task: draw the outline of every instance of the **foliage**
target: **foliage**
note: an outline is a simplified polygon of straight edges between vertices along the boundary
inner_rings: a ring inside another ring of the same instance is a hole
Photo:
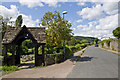
[[[4,72],[14,71],[21,70],[16,66],[1,66],[0,69],[1,70]]]
[[[10,56],[13,54],[9,52],[8,53],[7,51],[7,55]]]
[[[49,12],[45,13],[45,14],[41,20],[42,21],[42,25],[47,27],[46,34],[47,32],[47,44],[51,46],[57,46],[61,45],[61,41],[64,40],[70,40],[70,39],[72,35],[71,36],[72,30],[71,28],[70,30],[71,24],[72,23],[69,23],[66,19],[63,23],[63,18],[61,17],[59,12],[55,11],[53,12],[55,13]]]
[[[25,55],[32,54],[34,53],[34,43],[33,45],[32,40],[28,39],[24,41],[23,41],[21,46],[22,48],[21,54],[23,55],[24,53],[24,55],[27,54]]]
[[[96,39],[95,37],[94,42],[98,43],[99,39],[97,37]]]
[[[55,63],[59,63],[63,61],[64,57],[64,54],[62,53],[56,53],[55,56]]]
[[[7,18],[3,18],[2,14],[1,16],[0,14],[0,26],[2,26],[2,39],[6,31],[8,20],[9,22],[9,18],[5,17]],[[1,30],[0,29],[0,31],[1,31]]]
[[[70,41],[67,41],[67,45],[72,46],[74,46],[79,43],[80,45],[81,43],[81,41],[77,39],[76,39],[73,37],[72,36]]]
[[[74,38],[80,41],[85,40],[89,41],[90,42],[94,42],[95,37],[94,39],[94,37],[90,37],[78,36],[74,36]]]
[[[105,41],[108,47],[110,46],[110,42],[112,41],[109,40],[107,40]]]
[[[120,39],[120,27],[117,27],[117,28],[113,30],[113,36],[117,38],[118,39]]]
[[[22,16],[23,15],[19,15],[16,20],[15,23],[16,28],[17,27],[21,27],[23,21]]]

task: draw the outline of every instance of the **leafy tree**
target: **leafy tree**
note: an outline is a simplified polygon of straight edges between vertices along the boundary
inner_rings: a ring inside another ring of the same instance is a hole
[[[2,38],[3,38],[6,31],[7,25],[8,20],[9,22],[9,18],[3,18],[2,14],[1,16],[0,14],[0,26],[2,26],[2,28],[0,28],[0,30],[2,33]]]
[[[46,34],[47,32],[47,44],[53,46],[60,46],[62,41],[65,40],[70,40],[72,35],[72,29],[70,29],[71,25],[71,23],[69,23],[66,19],[63,23],[63,18],[61,17],[59,12],[55,11],[53,12],[55,13],[49,12],[45,13],[45,14],[41,20],[42,21],[42,25],[47,27]]]
[[[97,38],[95,38],[94,42],[97,43],[98,43],[99,39]]]
[[[22,16],[23,15],[19,15],[16,20],[15,23],[16,28],[17,27],[21,27],[23,21]]]
[[[113,36],[117,38],[118,39],[120,39],[120,27],[117,27],[117,28],[113,30]]]

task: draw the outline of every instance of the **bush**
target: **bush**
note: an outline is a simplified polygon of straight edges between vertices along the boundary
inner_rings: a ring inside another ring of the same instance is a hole
[[[110,42],[110,40],[106,40],[106,43],[109,48],[110,45],[111,40]]]
[[[64,59],[64,54],[62,53],[56,53],[55,56],[55,63],[59,63],[63,61]]]
[[[65,50],[65,59],[67,59],[71,56],[73,52],[72,51],[69,47],[66,47]]]
[[[21,69],[16,66],[1,66],[0,69],[1,70],[4,72],[15,71],[19,70]]]
[[[9,52],[8,53],[7,51],[7,55],[10,56],[13,54]]]

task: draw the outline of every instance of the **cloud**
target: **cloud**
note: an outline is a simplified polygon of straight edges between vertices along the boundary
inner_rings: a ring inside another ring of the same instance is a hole
[[[28,8],[32,8],[36,6],[41,6],[39,7],[44,6],[43,3],[42,4],[40,0],[19,0],[20,4],[25,5],[29,6],[28,7]]]
[[[118,14],[114,15],[108,16],[104,18],[103,18],[98,21],[99,23],[100,24],[96,26],[96,29],[103,29],[101,30],[106,29],[110,29],[108,30],[113,29],[118,26]]]
[[[81,15],[83,19],[90,19],[88,20],[97,19],[101,19],[99,18],[104,17],[104,14],[101,9],[103,7],[99,4],[96,4],[98,5],[91,7],[93,8],[90,8],[86,7],[88,8],[83,8],[82,11],[78,11],[77,13],[80,17]]]
[[[32,16],[30,15],[28,16],[24,14],[21,14],[15,5],[10,5],[10,9],[7,8],[7,7],[0,5],[0,13],[1,11],[0,15],[2,15],[4,17],[8,17],[8,18],[12,17],[13,18],[9,21],[14,21],[14,23],[18,15],[22,15],[23,21],[22,27],[24,25],[25,25],[29,27],[37,27],[39,22],[39,19],[34,20],[36,21],[32,20]],[[7,24],[10,25],[12,24]],[[8,15],[8,13],[9,13],[9,14]]]
[[[77,5],[82,6],[86,5],[85,4],[84,2],[80,2],[78,3],[77,4]]]
[[[119,13],[118,12],[118,2],[104,2],[103,4],[103,8],[102,8],[106,13],[111,15]]]
[[[17,14],[19,14],[19,12],[16,6],[14,5],[10,5],[10,9],[9,9],[4,6],[0,5],[0,15],[2,15],[4,17],[14,17],[12,18],[16,17]]]
[[[78,25],[77,28],[82,28],[87,27],[87,25]]]
[[[119,2],[119,0],[74,0],[72,1],[83,2]]]
[[[82,36],[80,35],[86,36],[99,37],[99,38],[105,36],[114,38],[113,37],[112,31],[117,27],[118,27],[118,14],[113,15],[107,16],[105,18],[101,18],[101,19],[90,22],[89,21],[87,26],[83,25],[78,25],[77,28],[79,28],[74,31],[75,35],[77,35]]]
[[[60,7],[62,5],[57,5],[58,2],[67,2],[69,0],[19,0],[20,4],[23,5],[27,5],[29,7],[27,8],[32,8],[37,6],[41,7],[45,5],[43,3],[47,4],[49,6],[58,7],[56,6]]]
[[[75,22],[80,23],[83,21],[80,19]]]

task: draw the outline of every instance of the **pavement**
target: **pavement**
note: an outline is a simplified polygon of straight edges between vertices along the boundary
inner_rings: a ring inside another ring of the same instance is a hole
[[[72,70],[67,76],[67,78],[118,78],[118,55],[114,54],[110,52],[108,52],[104,50],[98,48],[98,47],[97,47],[92,46],[88,47],[86,51],[84,53],[79,61],[76,62],[78,63],[76,63],[74,68]]]
[[[75,65],[75,61],[77,57],[81,54],[84,49],[80,51],[79,51],[73,54],[75,55],[71,58],[59,64],[56,64],[42,68],[38,68],[34,69],[30,68],[26,68],[18,71],[16,71],[12,73],[2,76],[2,78],[66,78],[67,76],[72,70]]]

